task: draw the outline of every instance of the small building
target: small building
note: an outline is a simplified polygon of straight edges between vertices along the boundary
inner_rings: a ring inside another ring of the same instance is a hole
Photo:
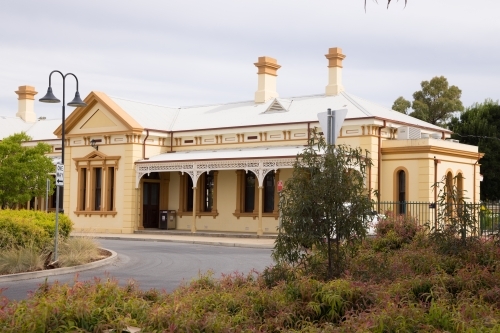
[[[93,91],[84,99],[88,106],[75,109],[66,119],[64,210],[74,222],[77,231],[113,233],[131,233],[137,230],[159,227],[160,211],[167,211],[174,223],[169,227],[184,230],[258,233],[276,233],[278,224],[278,204],[277,181],[291,178],[294,159],[307,143],[312,129],[319,126],[317,114],[327,110],[348,109],[337,143],[365,149],[374,163],[367,173],[366,186],[378,192],[381,201],[404,201],[435,202],[437,197],[431,186],[444,177],[457,180],[459,188],[468,192],[471,201],[479,201],[479,160],[482,156],[476,146],[465,145],[450,139],[450,131],[381,106],[346,92],[342,84],[342,71],[344,56],[340,48],[330,48],[326,57],[328,61],[328,80],[324,94],[281,98],[277,88],[277,73],[281,66],[272,57],[262,57],[254,64],[257,68],[257,89],[251,101],[191,107],[166,107],[111,97],[102,92]],[[24,86],[18,90],[20,109],[15,119],[0,118],[3,136],[22,130],[33,136],[33,140],[43,140],[54,144],[54,155],[60,148],[62,129],[59,122],[36,119],[33,108],[34,87]]]

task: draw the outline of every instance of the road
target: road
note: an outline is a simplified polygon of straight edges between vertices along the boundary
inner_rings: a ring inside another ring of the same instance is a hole
[[[118,258],[114,263],[95,269],[84,271],[78,273],[78,280],[82,281],[98,277],[104,278],[109,277],[117,278],[122,285],[131,279],[136,281],[143,290],[154,288],[171,292],[183,282],[188,281],[209,270],[213,270],[216,276],[231,273],[236,271],[246,273],[254,269],[261,272],[267,266],[272,264],[271,249],[247,248],[189,244],[166,242],[119,240],[106,240],[102,239],[98,241],[102,247],[118,252]],[[35,279],[4,283],[0,283],[0,288],[7,288],[1,293],[8,298],[17,300],[26,299],[30,291],[36,290],[39,284],[45,281],[46,277]],[[48,282],[72,283],[75,278],[75,273],[47,277]]]

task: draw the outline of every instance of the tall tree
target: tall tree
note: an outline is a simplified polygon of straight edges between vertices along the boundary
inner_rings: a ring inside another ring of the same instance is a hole
[[[479,146],[479,151],[485,153],[484,157],[477,162],[481,165],[481,173],[483,176],[483,180],[480,184],[481,200],[500,200],[500,171],[500,106],[498,101],[488,99],[481,103],[475,103],[460,115],[460,119],[456,118],[452,119],[449,125],[450,129],[454,132],[453,137],[463,143]]]
[[[12,208],[19,204],[23,204],[29,201],[34,197],[45,194],[46,188],[46,180],[49,173],[54,172],[54,166],[51,160],[45,155],[52,151],[51,146],[45,143],[39,143],[34,146],[25,146],[22,144],[32,139],[25,132],[12,135],[0,141],[0,208]]]
[[[360,148],[355,149],[342,145],[336,146],[326,145],[325,141],[314,132],[313,137],[302,153],[298,155],[294,167],[292,176],[287,182],[281,194],[280,205],[281,221],[278,234],[273,252],[273,257],[278,263],[285,262],[295,265],[306,264],[311,257],[311,248],[318,252],[328,259],[328,277],[336,276],[341,272],[345,261],[346,249],[351,248],[366,235],[369,221],[368,217],[371,210],[371,203],[364,185],[364,179],[370,160],[365,157]]]
[[[461,90],[457,87],[453,85],[449,86],[448,80],[443,76],[433,78],[429,81],[421,81],[421,90],[417,91],[413,94],[413,101],[411,105],[413,110],[409,115],[413,117],[417,118],[438,126],[445,126],[451,117],[452,112],[465,110],[460,100],[461,94]],[[409,102],[402,97],[398,97],[392,106],[394,110],[408,114],[408,104]]]
[[[409,110],[411,106],[411,102],[410,102],[402,97],[403,96],[401,96],[397,98],[393,104],[392,109],[396,111],[400,112],[404,114],[408,114],[408,110]]]

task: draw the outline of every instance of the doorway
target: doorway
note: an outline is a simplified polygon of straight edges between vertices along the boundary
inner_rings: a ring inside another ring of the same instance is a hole
[[[159,200],[160,184],[151,182],[143,182],[143,228],[159,228]]]

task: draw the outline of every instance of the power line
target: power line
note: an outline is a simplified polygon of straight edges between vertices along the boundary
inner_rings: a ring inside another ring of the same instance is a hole
[[[456,133],[452,133],[454,134],[464,138],[467,137],[473,138],[486,139],[492,139],[500,141],[500,138],[494,137],[485,136],[469,135],[463,135]]]

